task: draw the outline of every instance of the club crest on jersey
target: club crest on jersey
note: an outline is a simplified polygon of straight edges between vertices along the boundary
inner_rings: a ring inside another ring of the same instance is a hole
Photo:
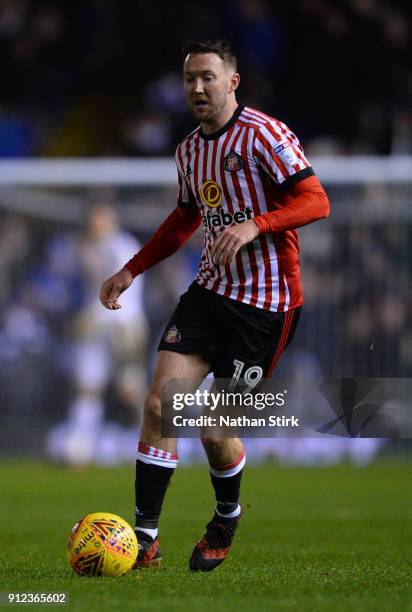
[[[222,197],[222,190],[216,182],[212,180],[204,181],[200,190],[201,197],[208,207],[212,208],[216,208],[221,205]]]
[[[237,153],[233,150],[231,150],[228,155],[224,158],[223,165],[225,170],[229,172],[236,172],[242,170],[244,163],[242,157]]]
[[[174,325],[165,332],[164,337],[164,341],[167,343],[173,344],[177,343],[181,341],[181,334],[176,326],[177,325]]]

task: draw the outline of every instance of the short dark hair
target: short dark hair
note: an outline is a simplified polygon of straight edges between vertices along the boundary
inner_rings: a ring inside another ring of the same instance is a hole
[[[224,38],[220,39],[216,38],[214,39],[210,39],[203,41],[193,41],[186,44],[183,48],[184,57],[192,53],[213,53],[217,55],[226,63],[231,64],[236,72],[237,68],[237,59],[228,40]]]

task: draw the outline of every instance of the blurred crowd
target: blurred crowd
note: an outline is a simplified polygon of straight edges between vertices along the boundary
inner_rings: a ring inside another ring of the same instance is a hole
[[[242,81],[239,95],[243,103],[255,106],[287,122],[312,153],[364,153],[399,154],[412,152],[412,8],[407,0],[294,0],[282,3],[265,0],[214,0],[200,4],[186,0],[141,2],[106,0],[0,0],[0,60],[2,67],[2,85],[0,95],[0,157],[51,155],[73,156],[116,155],[170,155],[185,131],[192,129],[192,121],[186,112],[181,83],[182,45],[189,40],[225,36],[230,39],[237,53]]]
[[[175,302],[194,277],[202,238],[199,231],[185,249],[143,275],[121,298],[122,310],[114,312],[103,309],[98,299],[101,282],[124,264],[138,249],[151,231],[146,226],[133,233],[119,221],[118,211],[143,209],[154,193],[123,194],[112,191],[88,194],[84,191],[78,195],[84,215],[74,223],[55,222],[9,212],[0,213],[0,400],[2,408],[1,449],[5,452],[34,452],[43,446],[46,430],[51,430],[46,447],[55,460],[78,464],[96,460],[107,463],[133,459],[139,418],[157,344]],[[412,377],[412,294],[410,285],[412,226],[410,217],[401,217],[410,202],[410,188],[381,186],[379,194],[368,186],[329,188],[335,211],[330,221],[300,230],[305,300],[301,321],[293,344],[276,372],[278,376],[320,379],[324,377]],[[284,460],[333,463],[349,453],[357,461],[365,461],[379,445],[366,442],[362,447],[343,442],[306,441],[304,454],[301,440],[261,440],[254,440],[251,451],[255,458],[271,456]],[[190,459],[202,451],[197,442],[184,440],[181,447]],[[161,201],[163,189],[157,190],[156,199]],[[155,225],[167,214],[161,211]],[[55,207],[61,201],[55,196]]]

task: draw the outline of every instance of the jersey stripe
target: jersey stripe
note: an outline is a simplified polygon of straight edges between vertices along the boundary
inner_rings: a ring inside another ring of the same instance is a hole
[[[242,257],[242,250],[237,253],[235,257],[235,261],[238,285],[237,290],[237,295],[233,296],[240,301],[244,301],[245,291],[245,283],[246,279]],[[232,173],[228,173],[228,182],[230,177],[237,201],[237,207],[230,198],[230,206],[231,212],[235,212],[237,208],[241,210],[245,210],[245,205],[242,190],[240,187],[239,180],[236,172]],[[237,144],[241,142],[242,136],[244,132],[244,128],[237,126],[237,132],[232,144],[232,146],[235,150]]]
[[[220,288],[222,284],[222,276],[224,273],[223,266],[219,265],[216,265],[215,270],[215,280],[211,286],[208,285],[207,288],[211,288],[214,292],[221,292]],[[218,149],[219,159],[221,159],[222,151],[224,151],[227,145],[229,139],[231,135],[231,131],[228,131],[224,139],[218,139]],[[212,178],[217,181],[218,184],[223,186],[221,174],[221,165],[216,163],[214,170],[214,175]],[[232,280],[230,269],[229,268],[229,276],[227,277],[227,281],[229,284],[234,281]]]

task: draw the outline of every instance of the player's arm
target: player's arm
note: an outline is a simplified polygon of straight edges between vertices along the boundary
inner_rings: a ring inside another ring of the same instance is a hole
[[[175,253],[191,236],[201,224],[201,215],[196,206],[193,195],[185,190],[182,194],[181,178],[179,174],[179,197],[177,207],[166,219],[142,248],[132,259],[128,261],[122,269],[103,283],[100,294],[100,301],[107,308],[113,310],[121,308],[118,298],[131,284],[136,276]]]
[[[277,209],[256,217],[253,220],[259,229],[259,233],[266,233],[284,231],[301,227],[328,216],[330,207],[328,198],[322,186],[316,176],[313,175],[294,184],[283,196]]]
[[[197,209],[189,208],[185,208],[177,206],[138,253],[130,260],[126,263],[125,268],[131,272],[133,278],[175,253],[189,239],[199,226],[201,221],[201,215]]]
[[[259,234],[284,231],[301,227],[328,216],[329,212],[329,199],[316,176],[311,176],[293,185],[281,198],[282,202],[276,210],[255,217],[238,225],[229,228],[223,232],[214,243],[211,252],[213,262],[223,264],[230,263],[240,248],[255,239]]]

